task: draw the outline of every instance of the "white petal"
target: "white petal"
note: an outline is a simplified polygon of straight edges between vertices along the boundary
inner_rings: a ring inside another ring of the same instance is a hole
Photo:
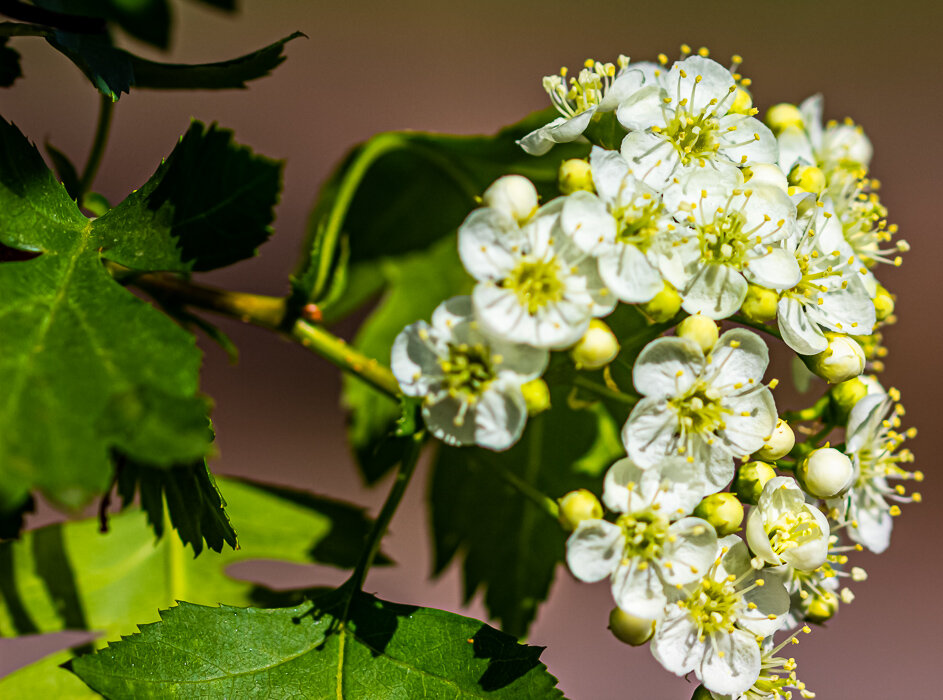
[[[606,150],[594,145],[590,155],[590,163],[594,187],[602,200],[609,203],[614,202],[623,186],[624,179],[628,176],[629,165],[618,151]]]
[[[459,228],[458,235],[458,245],[459,255],[466,270],[478,280],[502,278],[507,271],[514,268],[516,261],[509,249],[522,235],[516,223],[509,217],[496,209],[488,208],[480,208],[472,211]]]
[[[736,86],[731,72],[712,59],[699,56],[690,56],[685,59],[674,63],[666,79],[668,96],[675,100],[688,99],[688,109],[695,112],[710,108],[710,100],[718,100],[712,111],[720,116],[728,111],[732,103],[732,90]]]
[[[662,136],[647,131],[636,131],[628,134],[623,140],[621,146],[621,154],[629,164],[630,172],[638,179],[656,189],[660,189],[667,185],[679,167],[680,163],[677,153],[672,145]]]
[[[599,105],[599,112],[609,112],[614,110],[622,103],[634,95],[646,83],[646,74],[641,70],[632,70],[636,67],[630,65],[629,68],[619,73],[613,81]]]
[[[657,568],[653,562],[646,562],[645,567],[639,566],[643,562],[638,558],[631,558],[627,565],[619,566],[614,573],[611,585],[611,591],[615,602],[623,610],[635,616],[651,619],[660,617],[667,602],[663,584],[657,573]]]
[[[804,305],[792,297],[786,296],[778,301],[777,322],[784,341],[791,349],[802,355],[811,355],[823,351],[827,348],[828,342],[822,330],[808,318]]]
[[[744,273],[750,281],[762,286],[778,290],[789,289],[798,284],[802,276],[801,271],[794,255],[788,251],[781,248],[774,248],[764,255],[751,258],[745,268]]]
[[[454,398],[444,394],[436,402],[423,404],[422,413],[425,424],[434,436],[448,445],[457,446],[474,444],[476,431],[475,418],[475,409],[459,398]]]
[[[493,450],[505,450],[518,441],[523,431],[527,415],[526,404],[519,385],[498,380],[490,385],[488,389],[483,393],[476,404],[473,417],[475,424],[474,442],[482,447]]]
[[[641,468],[648,468],[662,460],[671,449],[677,427],[677,417],[666,405],[664,400],[645,398],[638,402],[632,411],[622,430],[622,439],[630,458]]]
[[[742,328],[734,328],[721,335],[710,354],[710,360],[706,367],[705,378],[712,386],[725,393],[736,391],[735,385],[741,384],[743,389],[761,381],[769,363],[769,351],[764,341],[757,334]]]
[[[669,605],[665,619],[657,627],[651,645],[653,655],[665,669],[681,677],[691,671],[698,665],[703,657],[705,648],[704,642],[699,640],[699,632],[686,611],[674,605]]]
[[[812,145],[808,135],[805,130],[797,126],[788,126],[778,136],[779,155],[779,165],[787,175],[796,164],[815,165],[816,161],[812,151]]]
[[[625,128],[631,131],[643,131],[655,125],[665,126],[663,98],[664,94],[657,85],[651,85],[640,89],[620,104],[617,109],[617,119]]]
[[[713,692],[737,696],[749,689],[758,678],[761,670],[761,655],[759,646],[753,635],[743,630],[735,630],[731,633],[716,633],[707,644],[702,662],[696,670],[696,674],[706,687]]]
[[[600,275],[605,284],[619,300],[631,303],[648,302],[665,287],[660,272],[651,263],[644,253],[631,244],[620,244],[615,247],[619,254],[602,255],[598,261]]]
[[[613,573],[621,560],[624,549],[624,537],[620,527],[600,519],[583,520],[568,539],[566,546],[566,558],[568,567],[576,578],[585,582],[594,582],[602,580]]]
[[[664,398],[682,395],[693,385],[704,367],[705,359],[699,346],[691,340],[675,336],[658,338],[644,347],[637,357],[633,370],[633,382],[638,392],[648,397]]]
[[[720,133],[719,140],[722,154],[736,164],[746,166],[761,163],[776,163],[779,155],[779,149],[776,138],[766,125],[752,117],[744,117],[740,115],[729,115],[719,121]]]
[[[872,552],[878,554],[884,552],[888,547],[890,543],[891,532],[893,527],[893,519],[887,509],[869,508],[859,508],[854,514],[858,527],[849,527],[849,535],[852,540],[862,545]]]
[[[748,290],[748,284],[740,272],[725,265],[708,263],[703,265],[684,291],[682,308],[692,315],[700,313],[709,318],[719,320],[733,315],[741,306]]]
[[[577,191],[566,197],[560,220],[563,230],[582,251],[592,254],[602,246],[613,241],[616,235],[616,222],[602,201],[594,195],[585,191]]]
[[[772,393],[767,388],[763,387],[756,391],[734,397],[727,397],[722,404],[732,411],[724,417],[724,427],[721,434],[733,453],[737,456],[748,455],[761,448],[774,429],[778,417]]]
[[[746,533],[746,540],[752,552],[766,562],[774,566],[778,566],[783,563],[779,556],[773,550],[767,533],[765,529],[764,517],[759,508],[754,507],[751,510],[747,520]]]
[[[717,533],[710,524],[700,518],[686,517],[671,525],[669,532],[678,539],[666,543],[663,550],[663,559],[672,565],[663,567],[663,575],[667,585],[685,584],[703,578],[707,573],[715,558],[717,550]]]

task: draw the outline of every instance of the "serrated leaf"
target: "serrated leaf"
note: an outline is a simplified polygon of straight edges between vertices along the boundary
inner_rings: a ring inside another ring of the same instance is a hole
[[[162,250],[139,228],[118,229],[109,218],[112,212],[94,221],[87,220],[46,166],[38,152],[15,127],[0,118],[0,243],[41,255],[25,261],[0,263],[0,337],[5,342],[0,360],[0,432],[0,504],[20,501],[31,489],[40,489],[57,505],[78,508],[109,487],[112,471],[109,452],[114,448],[143,463],[161,467],[201,458],[213,449],[206,418],[209,403],[197,394],[200,357],[193,336],[161,313],[122,288],[106,271],[102,259],[113,259],[142,270],[160,269],[173,254],[169,239]]]
[[[316,562],[344,566],[357,557],[370,523],[361,508],[302,492],[233,479],[219,479],[241,548],[194,558],[177,537],[166,536],[156,541],[145,513],[137,509],[112,516],[108,533],[100,533],[97,518],[52,525],[24,533],[20,541],[0,543],[0,637],[68,630],[102,631],[107,640],[132,632],[134,623],[157,620],[157,611],[183,599],[206,604],[251,605],[256,587],[250,582],[229,578],[225,569],[238,561],[265,559],[299,563]]]
[[[530,177],[544,197],[554,196],[559,164],[567,158],[586,156],[589,146],[576,143],[559,145],[544,157],[528,156],[515,141],[556,116],[552,109],[539,112],[493,136],[456,136],[408,132],[390,132],[377,135],[350,152],[323,187],[309,220],[307,239],[302,250],[302,260],[292,280],[296,303],[321,302],[339,263],[337,247],[343,231],[349,239],[351,264],[424,250],[443,237],[451,235],[476,203],[475,199],[500,175],[518,173]]]
[[[128,93],[134,81],[134,71],[131,61],[131,54],[115,47],[111,39],[107,34],[79,33],[57,30],[45,40],[72,61],[102,94],[114,101],[118,100],[122,93]]]
[[[354,346],[370,356],[388,364],[394,338],[408,324],[429,317],[436,306],[446,298],[470,291],[472,280],[462,267],[454,240],[443,240],[430,248],[428,252],[368,264],[375,269],[375,275],[386,283],[386,291],[379,305],[361,327],[354,340]],[[342,402],[350,411],[348,437],[364,477],[370,484],[379,479],[400,460],[410,438],[395,437],[396,424],[402,413],[400,403],[351,375],[343,375]]]
[[[149,523],[158,537],[162,536],[168,519],[183,543],[191,545],[195,556],[201,553],[204,540],[210,549],[221,553],[224,543],[235,549],[238,539],[225,509],[226,504],[212,475],[202,461],[196,464],[179,466],[168,469],[157,469],[134,463],[123,463],[118,472],[118,492],[126,508],[139,492],[142,509],[146,512]]]
[[[141,269],[140,260],[145,262],[145,268],[186,272],[192,270],[203,271],[225,266],[254,255],[258,247],[268,239],[281,186],[281,163],[253,153],[250,148],[234,143],[232,131],[194,121],[167,159],[143,186],[94,223],[109,251],[108,258],[134,269]],[[128,230],[139,233],[128,241]]]
[[[167,0],[37,0],[36,4],[49,9],[80,16],[100,17],[116,24],[133,36],[160,48],[167,48],[169,44],[171,19],[170,8]]]
[[[562,386],[552,392],[553,409],[530,419],[522,439],[507,452],[493,452],[476,447],[455,448],[441,447],[435,462],[430,497],[434,545],[434,570],[439,574],[460,552],[463,559],[465,600],[470,600],[480,588],[484,588],[484,602],[491,616],[501,621],[501,628],[513,635],[524,636],[549,591],[558,563],[563,560],[565,532],[551,515],[502,476],[505,471],[537,493],[555,499],[576,488],[599,488],[604,470],[625,453],[611,418],[599,405],[583,410],[572,410],[567,403],[568,390]]]
[[[94,654],[74,659],[70,668],[90,686],[110,698],[138,698],[175,696],[249,697],[368,698],[453,698],[457,700],[519,698],[538,700],[562,698],[556,680],[539,660],[543,647],[526,646],[476,620],[439,610],[394,604],[361,593],[355,597],[346,624],[337,625],[344,599],[336,594],[292,609],[264,609],[208,608],[184,603],[163,613],[161,622],[141,627],[141,632]]]
[[[0,37],[0,87],[10,87],[18,78],[22,77],[22,70],[20,64],[20,54],[15,50],[7,45],[9,37]]]

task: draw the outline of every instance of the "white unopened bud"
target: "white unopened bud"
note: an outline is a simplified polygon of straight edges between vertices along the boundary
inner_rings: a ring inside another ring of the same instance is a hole
[[[590,165],[586,160],[580,159],[570,159],[563,162],[560,167],[558,174],[558,186],[562,194],[568,195],[581,190],[590,191],[594,191],[594,187]]]
[[[634,646],[639,646],[645,643],[653,636],[655,628],[655,620],[634,616],[616,607],[609,614],[609,629],[616,638],[625,643]]]
[[[854,378],[863,372],[866,360],[864,352],[859,343],[849,336],[836,334],[830,334],[828,346],[823,352],[804,358],[806,363],[810,370],[830,383],[836,384]]]
[[[585,520],[603,518],[603,508],[595,494],[586,489],[579,489],[568,493],[558,500],[559,512],[559,520],[563,527],[570,531],[575,530],[579,523]]]
[[[677,336],[694,341],[702,350],[706,354],[713,348],[717,341],[719,336],[718,326],[716,322],[704,316],[697,314],[686,318],[677,326]]]
[[[801,128],[803,125],[803,120],[801,112],[795,105],[787,103],[783,103],[772,106],[766,114],[766,122],[772,131],[777,134],[789,127],[797,127]]]
[[[796,473],[805,491],[814,497],[828,499],[840,496],[848,490],[854,478],[854,469],[850,459],[837,449],[828,447],[814,450],[799,464]]]
[[[778,310],[779,295],[777,291],[754,284],[749,284],[747,293],[741,307],[741,311],[748,319],[760,323],[764,323],[775,318]]]
[[[609,327],[602,321],[598,319],[592,319],[587,330],[582,337],[573,347],[570,352],[572,358],[577,369],[595,370],[604,367],[613,361],[619,352],[620,346],[615,336]]]
[[[824,172],[819,168],[815,166],[800,165],[795,166],[789,174],[789,183],[798,187],[807,192],[818,194],[824,190],[827,184]]]
[[[786,176],[778,166],[773,164],[760,164],[758,163],[742,169],[742,173],[749,186],[764,185],[775,187],[786,193],[789,187]]]
[[[499,178],[486,190],[482,197],[483,203],[487,206],[501,211],[519,222],[523,222],[530,218],[536,210],[538,205],[538,196],[535,186],[525,177],[518,175],[507,175]]]
[[[782,419],[778,419],[772,434],[764,443],[763,447],[755,453],[758,458],[765,460],[775,460],[780,459],[789,453],[795,445],[795,436],[793,431],[787,422]]]

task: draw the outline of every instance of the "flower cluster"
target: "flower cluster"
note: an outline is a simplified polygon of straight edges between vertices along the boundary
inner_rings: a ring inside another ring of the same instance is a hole
[[[587,61],[579,75],[545,77],[544,86],[561,116],[519,140],[525,152],[546,157],[556,143],[586,141],[587,157],[560,164],[559,195],[542,203],[534,183],[519,175],[502,176],[458,229],[458,254],[475,283],[470,296],[447,300],[431,318],[404,328],[393,348],[392,368],[406,395],[422,398],[422,414],[431,433],[449,444],[507,450],[522,434],[533,395],[553,351],[569,350],[572,374],[603,369],[608,389],[632,404],[621,433],[626,455],[606,473],[601,504],[585,488],[560,500],[560,520],[571,530],[565,559],[573,575],[585,582],[608,580],[616,607],[609,622],[615,636],[634,645],[649,643],[656,660],[678,676],[694,672],[708,698],[813,697],[795,675],[795,661],[776,656],[786,642],[774,644],[775,633],[824,621],[854,596],[839,580],[863,581],[863,569],[848,566],[848,552],[886,549],[899,504],[921,499],[898,482],[923,477],[904,468],[913,457],[901,444],[914,430],[902,430],[899,395],[866,375],[882,370],[881,326],[893,322],[894,298],[874,276],[879,263],[899,264],[907,243],[896,240],[868,171],[872,145],[852,122],[822,124],[822,97],[772,107],[761,122],[736,56],[730,69],[683,46],[681,60],[634,63],[622,55],[615,64]],[[833,385],[813,407],[780,415],[765,375],[769,361],[768,346],[755,330],[780,339],[816,374]],[[654,330],[641,351],[620,352],[620,341],[602,320],[621,304],[634,305]],[[617,356],[631,367],[634,394],[617,385],[606,367]],[[825,442],[843,428],[844,443]]]

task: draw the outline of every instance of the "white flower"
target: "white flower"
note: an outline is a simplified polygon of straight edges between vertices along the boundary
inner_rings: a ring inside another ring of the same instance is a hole
[[[773,289],[785,289],[794,286],[801,277],[796,258],[779,243],[793,236],[796,229],[796,207],[781,189],[771,186],[733,187],[703,175],[689,179],[685,187],[673,187],[664,193],[665,203],[676,219],[689,225],[693,230],[697,246],[690,255],[684,247],[684,276],[680,279],[669,279],[682,294],[684,310],[691,314],[699,313],[716,320],[728,317],[738,310],[746,297],[749,282]]]
[[[659,83],[644,86],[619,104],[616,117],[629,132],[622,144],[622,153],[638,176],[644,177],[658,187],[697,169],[707,168],[723,176],[737,175],[737,167],[761,163],[776,163],[778,155],[776,139],[768,128],[752,116],[732,111],[737,91],[735,81],[729,70],[712,60],[701,56],[692,56],[675,63]]]
[[[900,465],[913,462],[913,454],[907,449],[898,449],[907,437],[913,437],[917,432],[912,428],[903,432],[899,431],[904,408],[898,403],[899,393],[892,388],[887,395],[870,394],[861,399],[850,412],[846,435],[846,449],[855,467],[855,477],[852,487],[844,497],[828,502],[849,525],[848,531],[850,538],[876,553],[881,553],[889,546],[893,516],[899,514],[900,508],[895,504],[921,500],[919,492],[906,497],[903,485],[891,486],[888,479],[922,480],[922,473],[908,471]]]
[[[617,301],[600,279],[595,259],[579,249],[559,228],[559,213],[565,198],[558,198],[541,207],[524,227],[514,232],[495,225],[491,215],[472,212],[459,229],[459,254],[467,270],[478,282],[471,296],[477,317],[486,331],[507,341],[548,348],[565,348],[579,340],[587,329],[591,318],[605,315],[612,311]]]
[[[775,477],[765,485],[756,507],[752,508],[747,524],[746,537],[752,551],[769,564],[776,566],[786,563],[797,569],[809,571],[820,567],[826,560],[830,530],[826,517],[816,506],[805,503],[804,493],[792,477]]]
[[[779,135],[778,140],[780,154],[779,163],[784,172],[789,173],[796,164],[803,164],[821,167],[831,186],[839,176],[838,170],[847,172],[865,170],[869,167],[873,151],[871,144],[861,128],[849,120],[842,123],[831,122],[823,128],[824,98],[820,95],[815,95],[800,103],[799,108],[803,124],[787,126]]]
[[[798,242],[792,241],[801,276],[796,285],[782,292],[777,311],[777,324],[787,345],[799,354],[810,355],[824,351],[828,347],[827,331],[857,335],[869,335],[876,321],[874,305],[859,272],[863,269],[843,236],[841,226],[836,217],[812,196],[807,196],[799,203]]]
[[[621,514],[614,524],[600,519],[582,521],[567,541],[567,563],[574,576],[583,581],[594,582],[610,576],[612,595],[617,605],[626,612],[639,617],[655,619],[660,616],[667,602],[665,587],[682,585],[695,580],[705,573],[715,558],[717,536],[712,526],[700,518],[684,517],[698,502],[704,487],[697,470],[680,458],[668,458],[649,469],[642,470],[627,459],[620,460],[606,473],[603,499],[609,509]]]
[[[676,337],[663,337],[649,343],[640,353],[633,370],[633,379],[636,389],[643,397],[633,409],[623,429],[622,437],[629,455],[639,466],[645,468],[658,462],[666,455],[682,455],[690,462],[705,470],[705,479],[711,488],[706,494],[719,490],[732,479],[734,471],[734,457],[748,455],[762,447],[775,428],[777,413],[771,392],[761,382],[768,363],[768,349],[759,336],[743,329],[733,329],[723,334],[709,354],[705,355],[697,344],[690,340]]]
[[[569,142],[580,138],[596,114],[614,111],[619,103],[641,88],[650,74],[649,70],[629,65],[628,57],[620,56],[616,65],[588,60],[576,78],[567,79],[567,69],[561,69],[560,75],[548,76],[543,79],[543,86],[555,107],[562,116],[528,134],[518,142],[526,153],[537,156],[545,154],[557,143]]]
[[[548,363],[548,352],[526,346],[517,346],[488,337],[481,332],[473,316],[469,296],[459,296],[445,301],[433,312],[431,326],[423,321],[409,325],[397,336],[392,349],[392,369],[405,396],[423,397],[422,416],[433,435],[450,445],[477,444],[493,450],[505,450],[520,438],[526,419],[526,406],[520,385],[540,376]]]
[[[795,659],[776,656],[787,644],[798,644],[797,636],[800,632],[811,633],[811,628],[803,626],[777,645],[773,646],[772,637],[765,640],[762,646],[761,669],[759,676],[752,686],[741,694],[722,694],[713,692],[709,693],[714,700],[790,700],[793,696],[791,690],[797,690],[802,698],[814,698],[815,694],[807,690],[805,683],[798,679],[796,673],[797,665]]]
[[[789,597],[784,587],[775,578],[765,579],[764,572],[753,571],[746,546],[735,534],[719,540],[715,562],[703,578],[676,591],[663,620],[658,624],[651,645],[654,657],[669,671],[681,676],[693,671],[706,688],[715,693],[737,695],[749,689],[758,678],[762,668],[761,652],[758,640],[773,634],[781,626],[789,607]]]
[[[682,256],[674,249],[686,239],[688,248],[696,245],[685,226],[678,224],[666,210],[659,193],[630,174],[628,164],[618,153],[594,147],[590,158],[593,180],[597,194],[580,190],[566,197],[561,215],[561,226],[578,247],[597,258],[602,279],[619,300],[630,302],[648,302],[663,288],[662,269],[667,277],[676,279],[683,275]]]

